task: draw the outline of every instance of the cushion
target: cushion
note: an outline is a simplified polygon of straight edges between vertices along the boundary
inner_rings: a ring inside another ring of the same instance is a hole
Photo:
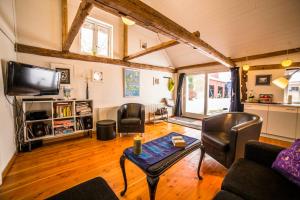
[[[139,118],[140,114],[140,105],[138,104],[127,104],[126,114],[128,118]]]
[[[118,200],[117,196],[114,193],[104,179],[100,177],[96,177],[96,178],[90,180],[73,187],[55,195],[47,199],[50,200],[101,200]]]
[[[229,138],[229,134],[228,134],[224,132],[203,132],[202,135],[201,139],[204,144],[206,143],[221,151],[227,151],[229,149],[229,145],[230,141]]]
[[[140,125],[141,124],[141,120],[138,118],[124,118],[126,119],[121,119],[121,124],[128,125]]]
[[[222,184],[222,190],[226,190],[233,193],[246,199],[265,200],[281,200],[285,199],[294,200],[299,199],[299,188],[293,183],[289,181],[280,174],[274,170],[249,160],[241,159],[234,163],[227,173]]]
[[[300,139],[299,139],[294,142],[290,148],[281,151],[278,155],[275,161],[273,162],[272,167],[274,169],[280,173],[285,177],[296,184],[300,187]]]
[[[212,199],[215,200],[242,200],[244,199],[234,194],[227,191],[221,190],[221,191],[217,193],[217,195]]]

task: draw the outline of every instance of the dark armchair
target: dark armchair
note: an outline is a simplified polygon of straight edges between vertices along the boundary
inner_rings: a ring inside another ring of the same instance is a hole
[[[136,103],[129,103],[121,106],[118,110],[118,132],[121,133],[131,133],[129,132],[138,133],[144,133],[145,125],[145,109],[144,105]]]
[[[244,156],[244,151],[245,145],[248,140],[258,140],[261,132],[262,122],[262,118],[256,115],[251,114],[242,112],[230,112],[208,117],[203,119],[202,128],[202,133],[201,138],[203,146],[202,147],[201,154],[202,154],[201,158],[203,158],[204,154],[207,153],[221,164],[227,168],[231,166],[234,161]]]

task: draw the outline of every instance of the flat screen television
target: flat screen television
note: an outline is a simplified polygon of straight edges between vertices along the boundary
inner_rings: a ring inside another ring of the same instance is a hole
[[[26,64],[10,61],[9,60],[8,64],[5,93],[10,96],[31,96],[52,95],[56,95],[59,93],[60,81],[60,73],[54,70]]]

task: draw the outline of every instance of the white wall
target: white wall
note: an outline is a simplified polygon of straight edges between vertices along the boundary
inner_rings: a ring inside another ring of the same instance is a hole
[[[62,59],[32,55],[29,54],[17,53],[17,61],[47,67],[52,63],[60,63],[71,64],[73,67],[74,75],[73,79],[76,80],[70,85],[73,89],[73,97],[78,98],[85,98],[85,82],[84,77],[87,75],[91,76],[93,70],[104,72],[104,79],[103,83],[94,83],[90,82],[90,96],[94,101],[95,108],[102,108],[118,106],[127,102],[139,102],[145,104],[159,103],[163,97],[171,98],[172,94],[167,89],[167,79],[164,79],[163,76],[172,76],[171,73],[162,72],[147,70],[141,70],[141,92],[140,97],[134,98],[123,98],[123,66],[98,63]],[[16,0],[16,14],[18,27],[17,30],[19,43],[60,50],[61,48],[61,5],[60,0]],[[123,58],[123,24],[120,18],[93,7],[91,12],[91,16],[102,21],[113,25],[114,37],[113,45],[114,49],[113,58]],[[156,44],[160,42],[155,34],[143,29],[138,28],[134,26],[129,28],[129,52],[132,53],[140,50],[140,38],[147,41],[149,45]],[[137,60],[141,63],[145,63],[163,66],[170,66],[170,63],[164,51],[152,54]],[[70,26],[76,13],[80,1],[76,0],[71,0],[68,5],[69,15],[69,26]],[[77,36],[71,48],[71,52],[79,52],[79,36]],[[153,77],[160,78],[160,84],[155,86],[153,84]]]
[[[15,39],[14,34],[14,17],[13,0],[0,0],[0,29],[2,30],[0,33],[0,60],[1,58],[0,67],[0,114],[0,128],[1,126],[0,134],[0,186],[2,183],[2,173],[5,168],[12,157],[16,150],[16,147],[14,139],[15,137],[14,128],[14,124],[13,109],[6,99],[4,95],[4,86],[3,77],[5,73],[6,61],[16,59],[16,55],[14,51],[14,47],[13,43]],[[13,100],[9,98],[10,101]]]
[[[256,86],[255,83],[256,75],[272,75],[272,80],[276,79],[276,78],[284,75],[285,70],[283,69],[275,69],[273,70],[263,70],[249,71],[248,74],[248,80],[247,85],[248,95],[251,90],[252,90],[255,97],[256,98],[260,97],[259,96],[259,94],[273,94],[273,101],[276,102],[283,102],[284,100],[284,90],[276,86],[275,86],[272,82],[270,86]]]
[[[275,69],[271,70],[263,70],[249,71],[248,76],[247,89],[249,93],[252,89],[255,96],[255,98],[259,98],[259,94],[273,94],[273,101],[276,102],[284,102],[284,90],[276,86],[275,86],[272,82],[270,86],[257,86],[255,85],[255,81],[256,75],[272,75],[272,80],[285,75],[285,70],[283,69]],[[249,61],[248,62],[249,65],[259,65],[276,64],[280,64],[282,60],[286,59],[287,56],[283,55],[285,56],[279,56],[262,59],[253,60]],[[300,62],[300,53],[296,53],[294,54],[290,54],[288,57],[294,61],[292,62]],[[242,66],[243,63],[238,63],[237,62],[238,66]]]
[[[123,58],[123,30],[124,26],[120,18],[95,7],[91,10],[89,17],[91,17],[99,20],[106,23],[113,25],[113,58],[117,58],[119,59]],[[68,3],[68,26],[71,27],[72,22],[76,14],[78,8],[81,1],[79,0],[69,0]],[[74,40],[74,41],[71,47],[70,51],[80,53],[80,40],[79,33]],[[60,4],[56,4],[56,9],[60,9]],[[59,23],[61,23],[60,19],[62,19],[58,16],[55,17],[58,19]],[[61,30],[59,26],[55,27],[60,31]],[[60,33],[57,37],[58,38],[60,37]]]
[[[141,42],[145,43],[146,42],[147,43],[147,47],[150,47],[161,43],[162,42],[159,38],[157,34],[142,27],[135,25],[133,26],[129,26],[128,29],[128,42],[129,44],[128,49],[128,53],[129,55],[143,50],[145,50],[141,48]],[[173,66],[173,65],[168,55],[165,50],[161,50],[146,55],[141,57],[136,58],[130,61],[140,63],[151,64],[161,66]]]
[[[35,46],[53,49],[61,50],[61,0],[16,0],[16,14],[18,27],[17,31],[18,35],[18,42]],[[120,17],[113,15],[95,7],[90,11],[90,16],[103,22],[113,25],[113,58],[123,59],[123,43],[124,45],[123,37],[124,25]],[[136,52],[142,50],[140,47],[140,40],[148,42],[148,47],[160,43],[156,34],[152,32],[134,25],[129,28],[129,36],[128,41],[129,49],[129,53]],[[165,52],[166,51],[159,51],[134,60],[132,60],[141,63],[163,66],[173,66]],[[79,5],[81,1],[79,0],[68,0],[68,24],[70,28],[76,13]],[[80,53],[79,38],[79,34],[78,34],[71,46],[70,51],[73,52]]]
[[[94,105],[96,108],[117,106],[129,102],[139,102],[144,104],[159,103],[163,97],[171,98],[171,94],[167,88],[167,79],[164,79],[163,76],[171,76],[171,74],[167,72],[161,72],[146,70],[140,70],[140,77],[141,84],[140,93],[141,91],[140,97],[132,98],[127,98],[123,97],[123,67],[114,65],[90,62],[70,60],[48,57],[19,53],[18,52],[17,59],[18,61],[45,67],[49,67],[51,63],[58,63],[71,64],[73,67],[74,77],[71,86],[73,88],[72,95],[77,98],[85,98],[85,86],[86,88],[85,79],[86,75],[90,77],[94,69],[95,70],[103,72],[104,78],[103,83],[95,83],[89,80],[90,96],[94,101]],[[160,78],[160,84],[153,86],[153,77]]]

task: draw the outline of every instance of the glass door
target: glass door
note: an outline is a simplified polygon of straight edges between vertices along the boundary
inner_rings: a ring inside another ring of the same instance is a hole
[[[202,118],[205,114],[205,100],[206,92],[205,94],[206,88],[206,84],[205,78],[206,80],[206,75],[204,74],[190,74],[192,75],[188,75],[185,77],[183,95],[183,115],[187,117],[196,118]]]
[[[208,78],[208,85],[207,106],[207,115],[217,114],[225,112],[228,112],[230,105],[230,101],[231,81],[231,77],[230,72],[218,72],[216,73],[209,73],[207,74]]]
[[[214,73],[190,74],[185,77],[183,89],[183,116],[186,117],[201,119],[205,116],[210,115],[217,114],[229,111],[230,103],[231,80],[231,76],[230,72],[216,72]]]

